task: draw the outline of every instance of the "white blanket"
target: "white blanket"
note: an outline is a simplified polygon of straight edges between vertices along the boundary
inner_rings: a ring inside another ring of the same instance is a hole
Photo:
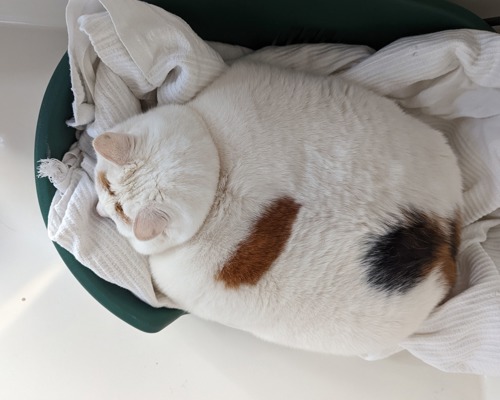
[[[245,56],[275,64],[322,74],[338,73],[375,91],[394,99],[409,112],[445,133],[458,157],[463,175],[465,200],[463,242],[459,252],[459,278],[452,298],[435,310],[418,331],[394,350],[406,349],[419,358],[444,371],[500,375],[500,185],[500,35],[482,31],[458,30],[401,39],[376,53],[365,47],[333,44],[272,47],[253,53],[244,48],[202,41],[181,19],[154,6],[134,0],[69,0],[67,11],[71,76],[75,100],[73,105],[74,120],[69,123],[86,131],[62,161],[44,160],[40,165],[40,175],[49,177],[58,189],[51,206],[48,227],[49,237],[73,254],[83,264],[105,279],[128,289],[142,300],[156,307],[164,305],[164,299],[154,291],[146,257],[137,254],[116,231],[111,221],[98,216],[95,210],[97,198],[92,184],[95,161],[90,138],[116,123],[149,107],[161,104],[187,102],[218,75],[226,62]]]

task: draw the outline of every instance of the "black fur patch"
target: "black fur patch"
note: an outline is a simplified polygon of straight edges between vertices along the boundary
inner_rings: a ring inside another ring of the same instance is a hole
[[[399,223],[391,225],[386,233],[377,237],[371,237],[368,241],[368,247],[363,260],[367,268],[368,282],[378,289],[390,292],[404,292],[412,288],[420,282],[429,271],[429,267],[437,255],[440,244],[446,239],[436,219],[429,218],[425,213],[415,210],[404,211],[404,217]]]

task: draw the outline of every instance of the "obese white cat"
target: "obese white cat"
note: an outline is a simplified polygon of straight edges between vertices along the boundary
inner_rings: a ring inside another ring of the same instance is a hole
[[[168,298],[172,307],[255,334],[264,339],[296,348],[346,355],[379,353],[408,337],[446,296],[455,281],[456,255],[460,237],[461,177],[456,158],[442,134],[406,114],[393,102],[337,77],[325,77],[248,62],[236,63],[187,104],[158,107],[124,122],[93,140],[97,156],[96,180],[99,214],[112,219],[138,252],[150,255],[151,272],[157,288]]]

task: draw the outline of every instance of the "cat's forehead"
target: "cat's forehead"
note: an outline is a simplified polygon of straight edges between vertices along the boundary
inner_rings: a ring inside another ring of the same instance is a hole
[[[111,201],[116,209],[122,210],[124,204],[128,202],[128,200],[133,193],[128,188],[129,185],[123,183],[123,179],[114,175],[103,169],[96,171],[95,178],[95,185],[98,197],[101,200],[105,199]]]
[[[148,183],[155,180],[155,176],[148,170],[147,166],[143,166],[144,163],[136,163],[134,162],[121,168],[108,173],[109,178],[110,182],[116,185],[122,186],[126,186],[135,185],[139,181],[141,182],[141,186],[147,187]]]

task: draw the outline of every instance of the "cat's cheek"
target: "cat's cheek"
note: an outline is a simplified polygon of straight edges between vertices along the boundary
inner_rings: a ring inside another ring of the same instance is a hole
[[[121,235],[129,240],[133,239],[135,238],[133,232],[132,228],[130,225],[126,224],[122,221],[113,219],[113,220],[118,231],[120,235]]]
[[[108,217],[108,214],[105,212],[104,207],[103,207],[101,202],[99,201],[98,201],[96,206],[96,210],[99,216],[104,217],[104,218]]]
[[[141,241],[137,240],[132,234],[132,237],[127,238],[134,249],[134,250],[140,254],[146,255],[148,256],[153,254],[160,253],[162,249],[159,249],[157,245],[155,245],[154,240],[152,241]]]

